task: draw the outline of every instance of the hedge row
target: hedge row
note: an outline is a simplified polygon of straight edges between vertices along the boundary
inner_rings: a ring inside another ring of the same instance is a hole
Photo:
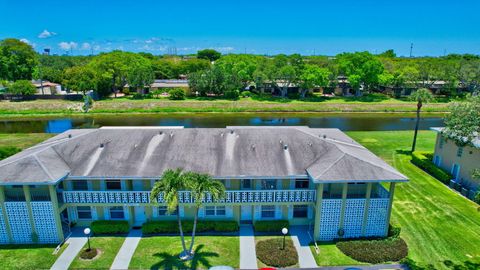
[[[9,146],[2,146],[4,147],[0,147],[0,160],[4,159],[17,153],[21,151],[21,149],[17,147]]]
[[[91,229],[93,233],[93,234],[97,235],[108,234],[125,234],[129,232],[130,228],[128,221],[99,220],[100,221],[95,221],[91,223]]]
[[[401,260],[408,255],[408,247],[404,240],[400,238],[388,238],[381,240],[367,240],[345,241],[337,242],[336,246],[346,255],[358,261],[375,264]]]
[[[436,166],[429,157],[431,157],[432,153],[430,152],[422,152],[416,151],[412,153],[412,163],[416,165],[427,172],[428,173],[442,182],[448,185],[450,181],[453,177],[451,174],[444,170]]]
[[[278,232],[280,233],[283,228],[289,228],[289,221],[287,220],[275,220],[271,221],[257,221],[254,223],[254,227],[255,231],[260,232]]]
[[[238,223],[235,221],[198,221],[197,223],[196,232],[206,232],[210,231],[221,232],[233,232],[238,231],[239,227]],[[150,221],[143,224],[142,229],[143,234],[154,234],[175,233],[179,233],[179,230],[177,221]],[[182,221],[182,228],[184,232],[192,232],[193,228],[193,221]]]
[[[297,264],[298,260],[298,255],[296,249],[293,244],[293,242],[290,238],[285,240],[285,249],[282,249],[283,245],[283,237],[278,237],[274,238],[260,241],[256,244],[256,254],[258,259],[265,264],[269,266],[280,267],[286,267],[291,266]]]

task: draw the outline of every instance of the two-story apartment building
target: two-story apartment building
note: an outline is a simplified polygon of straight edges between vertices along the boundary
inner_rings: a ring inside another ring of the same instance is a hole
[[[288,219],[291,224],[309,225],[316,240],[326,241],[341,237],[386,236],[388,229],[395,184],[408,179],[365,148],[337,129],[316,129],[305,127],[242,127],[208,128],[154,127],[104,127],[97,129],[69,130],[0,162],[0,243],[55,243],[64,239],[66,224],[74,222],[77,226],[86,226],[95,220],[128,220],[131,226],[141,226],[146,220],[167,220],[179,215],[185,219],[193,218],[193,199],[188,191],[180,191],[180,211],[169,215],[161,197],[155,205],[150,200],[150,190],[166,169],[181,168],[185,170],[206,173],[223,182],[227,190],[225,198],[215,201],[207,197],[200,212],[200,219],[221,219],[249,223],[259,220]]]
[[[478,137],[473,141],[471,145],[460,146],[455,143],[455,141],[449,139],[442,135],[443,128],[432,128],[432,130],[436,131],[437,135],[433,159],[434,164],[443,169],[451,173],[453,177],[452,183],[457,183],[463,187],[462,193],[472,199],[475,195],[476,191],[480,189],[480,179],[473,179],[472,175],[473,169],[480,169],[480,138]]]

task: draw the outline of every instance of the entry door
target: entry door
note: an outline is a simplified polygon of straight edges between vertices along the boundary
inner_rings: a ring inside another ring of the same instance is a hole
[[[241,220],[252,220],[252,206],[250,205],[248,206],[241,206]]]
[[[134,226],[142,226],[143,223],[147,221],[146,220],[145,207],[143,206],[136,206],[134,209],[135,215],[135,219]]]
[[[454,165],[451,172],[455,180],[458,180],[459,173],[460,169],[460,166],[458,164],[454,164]]]

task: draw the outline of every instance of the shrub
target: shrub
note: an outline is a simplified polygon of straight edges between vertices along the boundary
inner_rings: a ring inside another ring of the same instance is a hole
[[[8,89],[9,93],[17,95],[32,95],[36,93],[36,88],[30,81],[26,80],[18,80],[13,83],[12,83]]]
[[[238,223],[235,221],[199,221],[197,223],[196,232],[206,232],[210,231],[221,232],[231,232],[238,231],[239,227]],[[177,221],[150,221],[143,224],[142,229],[143,234],[162,234],[179,233]],[[183,231],[188,233],[193,231],[193,221],[189,220],[187,221],[182,221],[182,227]]]
[[[451,174],[442,169],[438,167],[428,158],[429,152],[419,152],[417,151],[412,153],[412,163],[416,165],[425,171],[445,184],[449,184],[450,180],[454,177]]]
[[[227,90],[226,92],[225,90],[224,97],[227,99],[231,99],[235,100],[238,99],[240,94],[238,90]]]
[[[287,220],[275,220],[271,221],[257,221],[254,223],[254,227],[255,231],[260,232],[276,232],[280,233],[283,228],[289,228],[289,221]]]
[[[184,90],[180,88],[175,88],[169,91],[169,99],[174,100],[184,100],[186,95]]]
[[[404,240],[400,238],[388,238],[381,240],[357,240],[337,242],[336,246],[346,255],[358,261],[375,264],[388,262],[391,261],[399,261],[406,257],[408,253],[408,247]]]
[[[17,153],[21,151],[21,149],[17,147],[9,146],[2,146],[4,147],[0,147],[0,160],[3,159],[4,159]]]
[[[80,252],[80,257],[81,259],[90,260],[97,256],[98,253],[96,248],[88,249],[89,248],[82,250],[81,254]]]
[[[399,238],[401,231],[401,227],[398,227],[390,224],[389,227],[388,233],[388,237],[395,238]]]
[[[129,232],[130,228],[130,227],[127,221],[126,221],[99,220],[100,221],[95,221],[91,223],[91,228],[93,232],[95,235],[110,234],[125,234]]]
[[[297,264],[298,260],[298,255],[296,250],[291,239],[286,239],[285,244],[285,249],[282,249],[283,241],[283,237],[278,237],[274,238],[260,241],[256,244],[256,251],[257,257],[260,261],[269,266],[280,267],[286,267],[291,266]]]
[[[242,91],[240,94],[240,96],[245,98],[253,96],[252,95],[252,93],[250,91],[246,90],[247,91]]]

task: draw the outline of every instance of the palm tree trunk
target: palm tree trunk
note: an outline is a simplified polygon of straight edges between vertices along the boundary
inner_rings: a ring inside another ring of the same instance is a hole
[[[177,220],[179,228],[179,231],[181,239],[182,246],[183,250],[183,253],[186,254],[187,250],[185,242],[184,234],[183,231],[181,221],[179,210],[179,206],[177,202]]]
[[[420,116],[420,112],[422,105],[420,101],[417,105],[416,119],[416,123],[415,128],[413,141],[412,148],[411,152],[413,153],[415,151],[417,135],[419,126]]]
[[[197,206],[195,211],[194,222],[192,232],[192,236],[189,251],[189,255],[193,255],[192,251],[194,244],[196,229],[198,217],[199,207]]]

